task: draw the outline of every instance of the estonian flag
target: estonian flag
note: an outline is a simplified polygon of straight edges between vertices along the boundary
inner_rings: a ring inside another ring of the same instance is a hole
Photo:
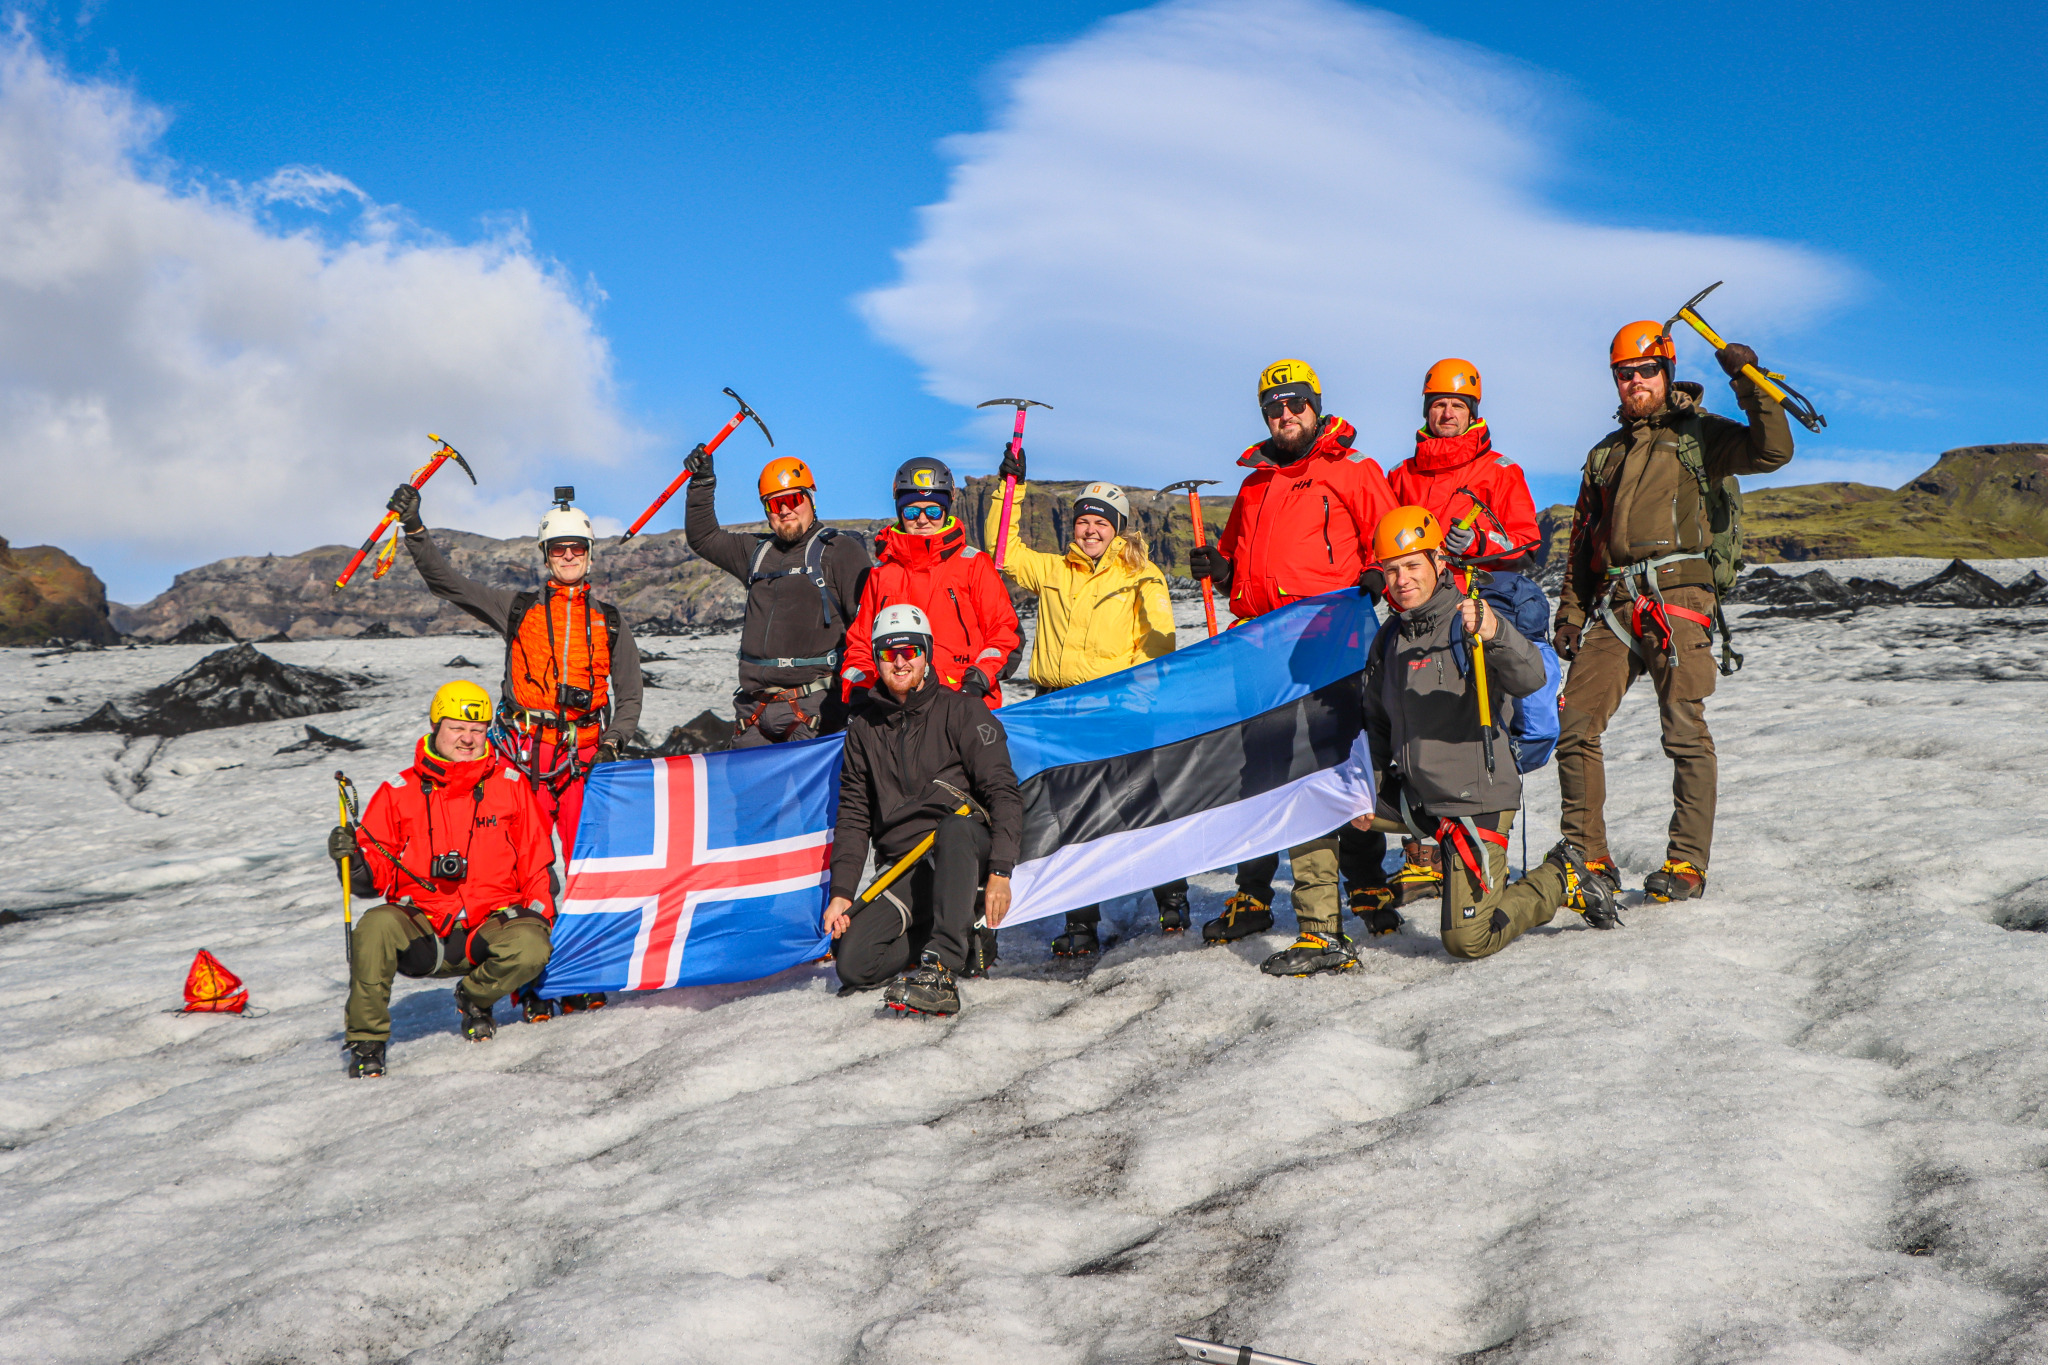
[[[1009,925],[1122,896],[1326,835],[1375,804],[1359,695],[1359,674],[1377,622],[1370,600],[1352,589],[1291,604],[1159,660],[999,711],[1024,798],[1025,826]]]

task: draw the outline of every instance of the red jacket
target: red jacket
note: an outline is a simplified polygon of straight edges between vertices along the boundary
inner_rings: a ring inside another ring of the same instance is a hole
[[[427,914],[437,934],[445,936],[458,922],[472,931],[499,908],[538,903],[551,920],[555,913],[549,875],[554,859],[551,830],[527,781],[495,755],[460,763],[439,759],[421,738],[412,766],[377,788],[363,816],[358,841],[366,867],[379,893],[393,901],[405,899]],[[463,853],[469,863],[463,880],[439,880],[430,875],[434,856],[452,851]]]
[[[1309,451],[1283,467],[1273,464],[1269,441],[1247,448],[1238,463],[1254,470],[1243,482],[1217,546],[1231,564],[1230,610],[1239,618],[1259,616],[1294,600],[1354,585],[1371,559],[1370,540],[1381,517],[1398,505],[1378,462],[1350,448],[1356,432],[1346,420],[1329,415]]]
[[[847,632],[843,690],[849,700],[853,688],[873,686],[878,676],[873,658],[871,634],[875,618],[885,606],[905,602],[923,609],[934,631],[934,666],[943,685],[958,691],[968,668],[978,669],[988,680],[987,706],[1001,706],[999,679],[1018,654],[1021,640],[1019,624],[1007,590],[989,555],[966,543],[965,528],[951,517],[939,533],[926,538],[889,526],[876,534],[877,564],[868,574],[856,617]]]
[[[1425,429],[1417,432],[1415,454],[1394,469],[1388,480],[1399,504],[1426,507],[1447,530],[1470,511],[1476,500],[1482,507],[1474,528],[1479,538],[1467,556],[1491,561],[1495,567],[1510,568],[1541,540],[1532,499],[1524,474],[1511,459],[1492,450],[1486,423],[1481,419],[1460,436],[1444,438],[1430,437]]]

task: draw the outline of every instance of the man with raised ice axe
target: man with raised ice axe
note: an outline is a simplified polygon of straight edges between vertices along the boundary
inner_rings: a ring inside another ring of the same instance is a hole
[[[1778,470],[1793,457],[1793,440],[1782,404],[1742,372],[1758,360],[1750,347],[1731,343],[1715,353],[1748,420],[1740,423],[1702,411],[1703,385],[1674,381],[1675,346],[1666,327],[1647,319],[1623,326],[1610,345],[1610,368],[1620,402],[1620,427],[1602,439],[1588,455],[1572,523],[1568,564],[1557,612],[1556,651],[1571,663],[1562,698],[1558,749],[1562,832],[1616,890],[1622,884],[1607,839],[1602,733],[1631,683],[1647,673],[1656,692],[1665,755],[1673,761],[1673,808],[1664,865],[1644,879],[1644,892],[1661,902],[1701,897],[1705,890],[1717,797],[1717,763],[1703,705],[1718,683],[1712,641],[1717,622],[1723,642],[1719,673],[1732,673],[1741,663],[1730,646],[1719,599],[1734,582],[1741,546],[1736,476]]]
[[[877,613],[869,642],[877,679],[863,694],[846,731],[825,930],[837,941],[833,957],[846,994],[888,984],[884,1003],[903,1012],[949,1016],[961,1009],[955,974],[968,971],[978,889],[986,882],[985,917],[991,935],[1010,909],[1010,878],[1021,844],[1023,808],[1002,725],[981,698],[941,685],[931,666],[935,638],[924,610],[901,602]],[[863,894],[857,885],[872,842],[879,865],[892,868]]]
[[[1405,505],[1386,514],[1373,535],[1377,566],[1367,571],[1362,588],[1383,592],[1394,611],[1369,648],[1362,687],[1363,716],[1375,772],[1376,810],[1353,825],[1436,841],[1443,851],[1440,937],[1451,956],[1469,959],[1491,955],[1532,927],[1549,923],[1560,906],[1573,903],[1597,929],[1618,925],[1612,896],[1567,838],[1519,881],[1508,882],[1507,838],[1522,797],[1516,766],[1489,753],[1492,712],[1501,699],[1534,693],[1548,681],[1545,664],[1535,645],[1476,593],[1460,594],[1448,571],[1444,530],[1427,508]]]
[[[1191,571],[1229,594],[1231,613],[1240,618],[1255,617],[1296,600],[1355,585],[1372,558],[1369,545],[1373,528],[1396,503],[1379,464],[1352,446],[1357,432],[1347,420],[1323,414],[1319,377],[1305,362],[1289,359],[1267,366],[1258,380],[1258,400],[1270,437],[1244,450],[1238,462],[1249,469],[1222,533],[1214,546],[1198,546],[1190,552]],[[1382,869],[1385,837],[1347,827],[1289,849],[1299,938],[1261,965],[1270,974],[1295,976],[1344,967],[1354,962],[1341,922],[1340,869],[1350,885],[1351,909],[1368,920],[1392,900]],[[1203,927],[1206,943],[1230,942],[1269,931],[1278,853],[1242,862],[1237,866],[1237,890],[1219,917]]]

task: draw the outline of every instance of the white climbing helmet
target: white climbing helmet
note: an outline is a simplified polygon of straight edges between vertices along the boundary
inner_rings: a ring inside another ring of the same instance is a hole
[[[899,644],[915,644],[929,656],[933,645],[933,636],[926,614],[913,604],[899,603],[884,608],[876,617],[871,636],[873,648],[878,651]]]
[[[595,539],[592,525],[586,514],[573,506],[559,505],[549,509],[540,522],[537,541],[539,551],[545,560],[550,543],[557,540],[580,539],[589,547],[594,561]]]
[[[1120,487],[1106,482],[1093,482],[1086,486],[1076,500],[1074,506],[1075,516],[1091,513],[1105,517],[1120,535],[1128,526],[1132,509],[1127,496]]]

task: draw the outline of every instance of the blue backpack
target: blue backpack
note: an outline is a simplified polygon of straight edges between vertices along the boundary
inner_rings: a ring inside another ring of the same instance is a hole
[[[1559,697],[1562,684],[1562,667],[1549,641],[1550,611],[1546,597],[1533,581],[1519,573],[1497,572],[1480,588],[1480,596],[1536,647],[1544,662],[1546,683],[1526,697],[1497,699],[1496,719],[1506,734],[1517,772],[1526,774],[1549,763],[1560,736]],[[1461,674],[1469,671],[1469,656],[1460,624],[1454,623],[1452,647]],[[1375,637],[1368,652],[1383,656],[1390,647],[1394,616],[1390,613]]]

